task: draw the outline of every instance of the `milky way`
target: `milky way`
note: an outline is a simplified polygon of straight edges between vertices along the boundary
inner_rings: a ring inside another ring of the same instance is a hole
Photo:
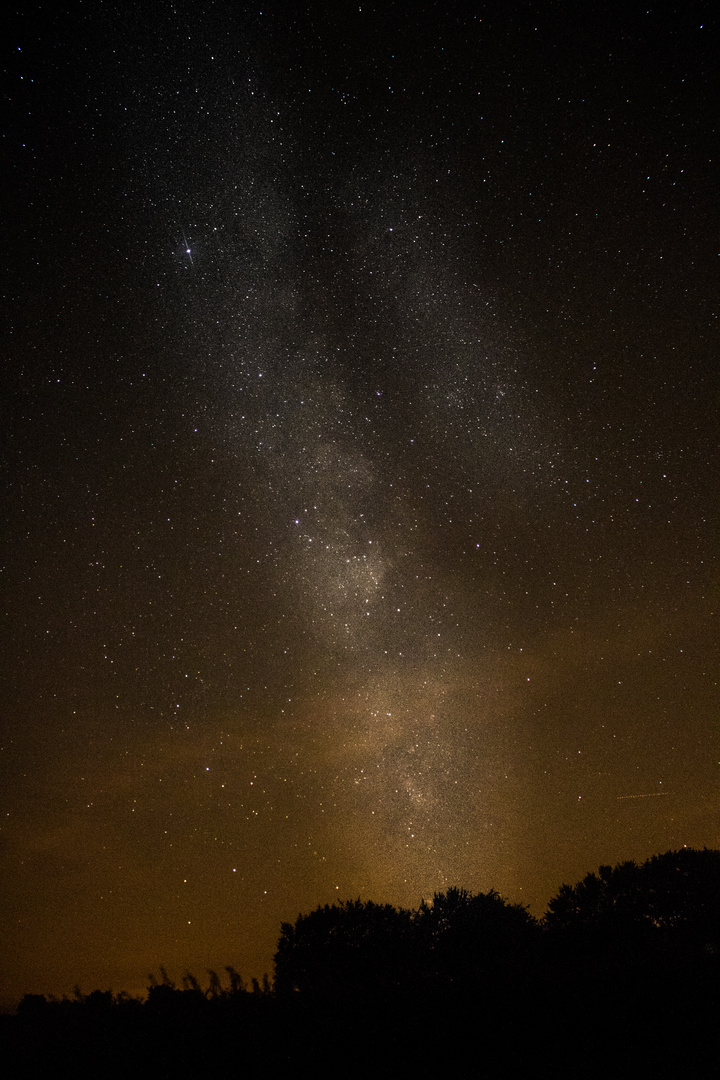
[[[597,866],[681,846],[717,846],[717,700],[710,620],[715,567],[716,421],[713,412],[716,213],[709,180],[711,48],[703,4],[669,16],[635,5],[543,14],[461,4],[442,17],[427,5],[312,6],[306,11],[209,3],[156,11],[82,4],[45,25],[22,13],[13,25],[8,143],[14,180],[5,200],[6,307],[12,331],[4,382],[6,488],[3,857],[8,890],[6,997],[97,986],[140,990],[149,970],[234,965],[249,975],[268,970],[281,922],[340,896],[414,906],[447,885],[497,890],[540,914],[558,887]]]

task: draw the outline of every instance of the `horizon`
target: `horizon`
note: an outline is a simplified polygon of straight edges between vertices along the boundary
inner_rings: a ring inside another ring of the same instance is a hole
[[[80,991],[83,999],[93,991],[110,992],[114,996],[128,994],[137,999],[146,998],[151,986],[164,983],[167,977],[174,988],[189,989],[185,984],[188,977],[196,978],[195,971],[186,967],[182,968],[177,975],[168,971],[168,965],[159,963],[156,967],[160,977],[156,976],[155,969],[147,973],[141,988],[139,982],[132,990],[126,987],[116,988],[108,986],[95,986],[90,990],[84,990],[75,979],[72,986],[72,995],[66,990],[60,992],[41,992],[50,1001],[76,1000]],[[229,969],[231,968],[242,978],[248,993],[252,990],[252,984],[256,982],[262,986],[267,978],[270,986],[274,986],[274,953],[273,961],[268,969],[261,972],[252,972],[238,971],[237,966],[226,962],[215,967],[203,967],[204,974],[209,977],[214,973],[219,975],[221,984],[230,982]],[[440,893],[436,892],[431,899],[422,897],[416,906],[410,909],[394,908],[398,910],[409,910],[411,914],[417,915],[425,903],[432,908],[436,899],[453,891],[467,892],[462,885],[449,885]],[[316,908],[339,907],[354,903],[382,903],[369,898],[336,898],[329,904],[321,904]],[[542,926],[545,916],[550,910],[550,904],[569,883],[563,881],[549,900],[541,916],[531,912],[529,908],[525,908],[537,924]],[[0,1013],[15,1013],[21,998],[12,1002],[0,1000]],[[469,894],[472,895],[486,895],[494,893],[506,904],[512,905],[513,901],[501,896],[492,887],[483,894]],[[657,853],[643,864],[666,855],[677,854],[677,850],[661,853]],[[633,860],[622,860],[614,868],[624,866]],[[297,920],[310,912],[301,912],[296,916]],[[595,870],[587,871],[587,876],[595,876]],[[681,850],[701,850],[699,849],[688,849],[686,844]],[[585,875],[574,884],[576,885],[584,879]],[[201,989],[203,979],[198,979]],[[704,847],[703,851],[715,851]],[[228,989],[222,984],[223,991]],[[30,990],[29,994],[37,992]]]

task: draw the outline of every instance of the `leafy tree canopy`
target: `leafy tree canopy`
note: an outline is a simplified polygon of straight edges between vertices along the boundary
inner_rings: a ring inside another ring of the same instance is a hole
[[[598,874],[591,873],[574,886],[562,885],[558,893],[551,901],[544,922],[551,932],[620,934],[642,930],[651,935],[696,937],[712,950],[720,942],[720,850],[685,848],[654,856],[639,866],[630,860],[614,867],[600,866]]]
[[[408,910],[357,900],[317,908],[308,915],[299,915],[294,925],[283,923],[275,959],[275,987],[280,992],[291,990],[332,990],[392,980],[394,971],[399,970],[401,955],[405,947],[412,924],[412,915]]]
[[[435,895],[431,904],[424,901],[416,912],[358,900],[319,908],[307,915],[300,915],[294,925],[284,922],[275,959],[275,984],[278,991],[358,989],[412,985],[415,980],[452,981],[476,975],[481,966],[486,972],[508,962],[528,945],[529,937],[539,932],[536,922],[522,906],[508,904],[495,892],[473,895],[463,889],[453,888]]]

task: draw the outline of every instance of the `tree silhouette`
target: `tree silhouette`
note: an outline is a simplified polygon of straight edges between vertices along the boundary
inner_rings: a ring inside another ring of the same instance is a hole
[[[509,904],[495,892],[473,895],[455,887],[435,895],[431,904],[423,902],[416,913],[370,902],[351,901],[338,905],[319,907],[308,915],[300,915],[294,925],[284,922],[275,958],[275,987],[281,994],[291,990],[324,991],[383,989],[449,983],[467,986],[481,978],[516,977],[534,948],[540,933],[538,924],[522,906]]]
[[[586,940],[626,942],[630,936],[637,942],[648,942],[656,945],[678,941],[715,954],[720,946],[720,851],[706,849],[700,850],[685,848],[655,856],[639,866],[629,860],[614,867],[601,866],[597,875],[592,872],[574,887],[563,885],[549,904],[544,924],[551,933],[581,937]]]
[[[706,1063],[718,1054],[717,1019],[720,997],[720,851],[683,849],[652,857],[640,865],[629,861],[588,874],[575,886],[563,885],[550,903],[543,923],[547,932],[544,974],[546,989],[542,1000],[553,1003],[544,1020],[547,1029],[565,1017],[563,1035],[579,1054],[593,1031],[613,1032],[610,1045],[598,1048],[595,1065],[606,1076],[621,1056],[628,1075],[680,1075],[709,1076]]]
[[[281,994],[296,990],[327,992],[383,986],[394,983],[402,971],[413,918],[410,911],[358,900],[318,908],[308,915],[299,915],[294,925],[283,923],[274,962],[275,970],[275,988]]]
[[[463,889],[452,887],[446,893],[436,893],[431,904],[422,903],[415,919],[415,934],[417,945],[421,952],[425,976],[447,982],[469,986],[482,982],[496,984],[498,979],[515,980],[527,966],[535,951],[540,933],[539,925],[523,906],[508,903],[495,890],[474,895]]]

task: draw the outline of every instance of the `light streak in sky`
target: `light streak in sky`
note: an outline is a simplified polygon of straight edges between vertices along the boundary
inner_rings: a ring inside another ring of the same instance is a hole
[[[620,796],[616,796],[617,800],[631,799],[648,798],[646,797],[662,796],[670,794],[669,792],[651,792],[653,793],[635,794],[626,795]]]

